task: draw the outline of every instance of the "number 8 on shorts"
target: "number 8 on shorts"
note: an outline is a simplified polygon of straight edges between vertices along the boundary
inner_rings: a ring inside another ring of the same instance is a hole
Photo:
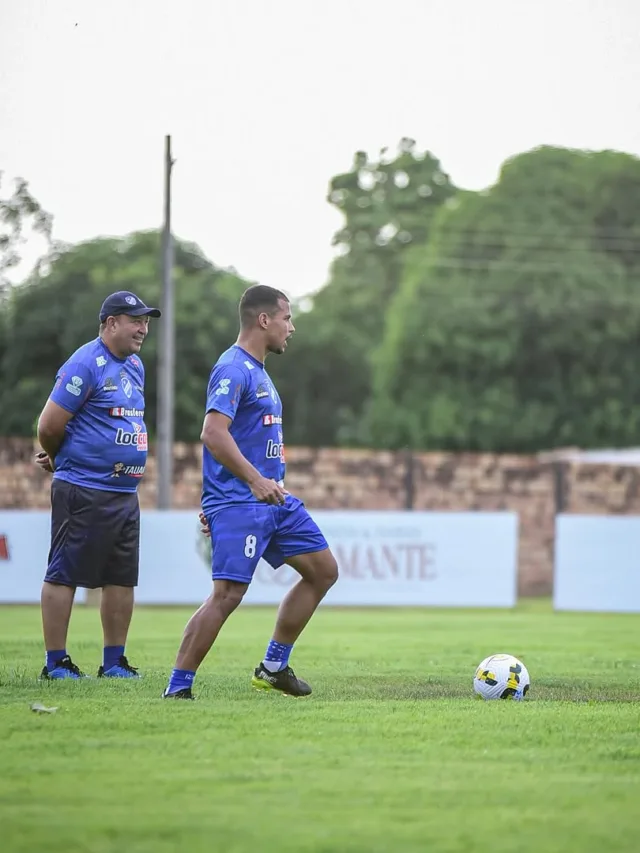
[[[256,553],[256,549],[257,539],[255,535],[251,534],[246,536],[245,542],[244,553],[245,557],[250,559],[254,557]]]

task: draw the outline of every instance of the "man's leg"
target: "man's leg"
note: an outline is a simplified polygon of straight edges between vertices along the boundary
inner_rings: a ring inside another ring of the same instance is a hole
[[[189,699],[191,688],[197,670],[213,645],[223,625],[231,614],[239,605],[248,587],[248,583],[243,583],[222,579],[214,580],[212,593],[209,597],[190,619],[185,629],[169,684],[165,692],[165,697],[176,695]],[[185,696],[184,692],[188,692],[189,696]]]
[[[125,654],[126,643],[134,609],[134,587],[138,584],[139,568],[140,515],[138,498],[136,494],[105,493],[102,500],[104,506],[103,515],[109,522],[106,545],[109,551],[109,558],[104,569],[100,612],[104,638],[103,661],[98,671],[98,677],[134,678],[139,677],[136,667],[131,667]]]
[[[231,614],[239,605],[249,585],[227,580],[214,580],[212,593],[209,597],[190,619],[186,627],[176,660],[176,667],[189,670],[197,670],[213,645],[223,625]]]
[[[112,585],[105,585],[102,591],[100,612],[105,646],[125,646],[133,612],[134,602],[134,588]]]
[[[322,551],[286,558],[286,562],[300,574],[301,578],[289,591],[281,603],[272,639],[269,643],[263,660],[254,673],[251,684],[258,689],[275,689],[292,696],[304,696],[311,693],[311,687],[304,681],[296,677],[288,663],[294,644],[304,629],[320,603],[338,578],[338,565],[329,548]]]
[[[102,590],[100,612],[103,631],[103,661],[98,671],[98,677],[139,677],[136,668],[130,666],[125,655],[125,650],[128,633],[132,617],[134,604],[134,588],[109,584],[104,586]]]
[[[68,628],[76,587],[99,587],[95,572],[100,572],[100,558],[94,547],[92,537],[87,535],[87,530],[91,530],[91,492],[71,484],[53,479],[51,492],[52,514],[52,536],[47,570],[41,594],[41,603],[43,630],[46,652],[46,662],[41,674],[42,678],[77,678],[83,675],[72,661],[66,650]]]
[[[191,698],[191,689],[197,670],[215,641],[225,621],[240,603],[250,583],[257,565],[264,551],[268,546],[275,531],[274,508],[267,505],[226,507],[209,514],[207,521],[211,532],[213,592],[193,616],[186,627],[169,684],[164,693],[164,697]]]
[[[276,643],[291,645],[295,643],[322,600],[338,578],[338,565],[329,548],[322,551],[288,558],[286,562],[300,574],[301,578],[287,593],[279,608],[273,639]]]
[[[322,600],[338,578],[338,566],[323,535],[300,500],[290,498],[280,512],[280,522],[273,544],[265,553],[265,559],[275,567],[285,562],[297,571],[301,578],[287,594],[281,603],[273,636],[267,648],[263,661],[256,669],[252,681],[253,686],[260,689],[275,689],[290,695],[301,696],[311,693],[310,685],[295,676],[288,663],[293,646]]]
[[[46,654],[46,663],[42,675],[46,677],[65,677],[62,672],[58,673],[58,663],[68,658],[66,649],[68,629],[75,593],[75,587],[52,583],[45,581],[42,586],[41,597],[41,608],[43,631]]]

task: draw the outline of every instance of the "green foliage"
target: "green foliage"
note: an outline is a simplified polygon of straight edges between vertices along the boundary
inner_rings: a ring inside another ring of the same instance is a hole
[[[428,240],[433,219],[440,206],[456,192],[435,156],[417,150],[414,140],[402,139],[394,156],[383,149],[378,160],[371,160],[362,152],[356,153],[351,171],[333,178],[327,199],[344,214],[345,222],[333,239],[341,255],[333,262],[329,283],[315,296],[312,311],[296,319],[298,333],[292,342],[289,357],[269,365],[280,390],[287,413],[287,442],[295,444],[327,445],[336,444],[368,444],[371,439],[362,413],[371,393],[371,355],[383,332],[388,305],[399,286],[407,250]]]
[[[327,285],[316,293],[310,306],[293,305],[297,332],[284,358],[270,358],[268,366],[284,400],[287,444],[399,447],[525,452],[557,446],[636,445],[640,436],[640,160],[619,152],[590,152],[544,147],[506,161],[496,185],[483,192],[458,191],[433,155],[418,151],[413,140],[403,139],[394,155],[382,150],[377,161],[357,152],[351,170],[332,179],[327,196],[345,218],[333,241],[338,250]],[[0,435],[29,435],[59,367],[74,349],[97,334],[97,310],[104,296],[118,288],[133,289],[151,303],[160,296],[159,234],[145,231],[120,239],[99,239],[73,247],[57,247],[26,284],[15,288],[0,310]],[[237,300],[248,282],[211,264],[194,245],[176,242],[176,437],[196,441],[200,433],[206,382],[213,361],[237,336]],[[142,355],[147,369],[148,425],[155,431],[157,332],[155,323]],[[19,224],[39,215],[36,201],[13,206]]]
[[[455,190],[437,159],[429,152],[419,152],[413,140],[405,138],[400,141],[395,157],[390,160],[387,149],[381,150],[379,160],[371,161],[364,152],[356,152],[351,171],[337,176],[331,181],[328,199],[345,215],[345,226],[335,234],[333,243],[352,255],[373,252],[381,263],[393,266],[394,257],[408,246],[427,241],[433,217],[441,203],[453,195]]]
[[[636,444],[640,433],[640,380],[636,367],[640,354],[640,296],[638,289],[640,160],[611,152],[597,154],[545,148],[519,156],[505,165],[500,180],[488,193],[463,193],[438,216],[429,245],[411,253],[404,280],[390,311],[383,344],[376,353],[376,388],[369,410],[369,425],[376,445],[395,447],[529,451],[561,445],[599,446]]]
[[[132,289],[150,304],[157,304],[160,297],[160,235],[156,232],[140,232],[121,239],[97,239],[62,251],[52,261],[46,274],[38,274],[22,286],[14,288],[2,314],[5,344],[2,359],[2,387],[0,391],[0,433],[7,435],[31,435],[33,422],[50,392],[57,369],[75,349],[98,334],[98,310],[105,296],[117,289]],[[247,283],[237,276],[214,267],[195,246],[176,241],[174,274],[176,301],[176,439],[187,441],[198,440],[202,424],[207,381],[211,366],[221,351],[235,341],[237,333],[237,302]],[[141,353],[147,375],[147,425],[152,436],[156,425],[157,355],[158,330],[157,321],[152,321],[151,332]]]
[[[27,182],[21,178],[14,180],[14,189],[9,197],[0,197],[0,297],[10,285],[6,274],[20,263],[20,246],[25,241],[24,231],[30,229],[44,236],[50,244],[51,239],[52,219],[51,215],[42,209],[40,204],[30,191]],[[0,188],[3,175],[0,171]]]

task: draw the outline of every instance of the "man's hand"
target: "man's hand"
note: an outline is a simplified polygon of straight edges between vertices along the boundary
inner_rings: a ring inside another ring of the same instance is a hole
[[[35,456],[35,461],[42,471],[49,473],[53,473],[55,469],[53,461],[48,455],[45,451],[41,451]]]
[[[249,483],[250,489],[255,498],[263,502],[274,505],[284,505],[288,492],[274,480],[260,476],[260,477]]]
[[[199,512],[199,519],[201,526],[201,532],[204,536],[209,537],[211,536],[211,532],[205,515],[203,511]]]

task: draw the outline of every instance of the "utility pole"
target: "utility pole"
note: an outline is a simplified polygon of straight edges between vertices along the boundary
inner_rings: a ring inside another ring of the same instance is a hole
[[[171,231],[171,174],[174,163],[171,153],[171,136],[165,136],[164,176],[164,223],[162,239],[162,292],[161,307],[162,315],[159,326],[158,367],[157,446],[158,481],[157,504],[158,509],[170,509],[172,505],[174,424],[175,352],[175,329],[173,267],[173,239]]]

